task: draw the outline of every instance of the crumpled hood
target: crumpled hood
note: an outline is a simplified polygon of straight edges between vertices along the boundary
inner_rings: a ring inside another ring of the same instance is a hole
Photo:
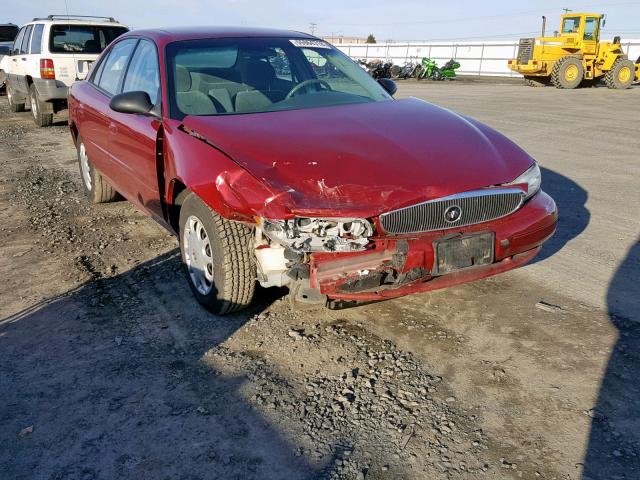
[[[499,133],[475,121],[417,99],[413,98],[371,103],[265,113],[227,116],[185,117],[183,124],[217,147],[261,181],[280,197],[287,196],[293,213],[323,214],[329,211],[370,216],[411,204],[464,191],[510,182],[526,170],[533,161],[529,155]]]

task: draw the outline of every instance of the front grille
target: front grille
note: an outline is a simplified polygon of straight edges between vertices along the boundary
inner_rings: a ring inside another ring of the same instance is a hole
[[[535,42],[535,38],[522,38],[519,43],[519,47],[517,57],[518,64],[524,64],[528,63],[531,59],[533,54],[533,50]]]
[[[455,228],[476,224],[497,219],[508,215],[516,210],[521,206],[524,199],[524,194],[522,190],[513,188],[500,188],[471,191],[421,203],[382,214],[380,218],[381,225],[386,232],[392,234],[418,233]],[[452,221],[444,216],[448,213],[456,213],[456,206],[460,214],[458,220]]]

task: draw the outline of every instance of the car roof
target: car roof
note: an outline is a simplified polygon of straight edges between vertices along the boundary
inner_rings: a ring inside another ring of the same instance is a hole
[[[294,31],[264,28],[235,27],[231,26],[203,26],[201,27],[176,27],[156,29],[148,29],[134,30],[124,34],[121,38],[128,36],[142,36],[153,39],[158,44],[167,44],[176,41],[203,39],[226,38],[245,38],[275,37],[298,38],[312,39],[316,38],[306,33]]]

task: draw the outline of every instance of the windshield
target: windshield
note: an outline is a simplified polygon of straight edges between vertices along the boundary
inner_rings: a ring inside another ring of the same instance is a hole
[[[17,26],[13,25],[0,25],[0,42],[12,42],[17,34],[19,30]]]
[[[102,25],[70,25],[56,24],[51,27],[50,40],[50,51],[53,53],[74,53],[97,54],[101,53],[109,44],[119,36],[127,32],[127,29],[123,27]]]
[[[210,39],[183,41],[170,44],[167,48],[170,108],[172,118],[182,119],[185,115],[217,115],[240,114],[311,108],[345,104],[362,103],[389,100],[391,96],[361,68],[342,53],[324,41],[317,40],[274,38],[242,38],[238,39]]]

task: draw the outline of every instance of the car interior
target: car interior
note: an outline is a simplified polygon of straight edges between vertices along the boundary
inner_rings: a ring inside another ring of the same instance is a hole
[[[261,111],[276,102],[282,101],[295,84],[292,80],[288,80],[277,75],[274,67],[268,57],[256,55],[249,52],[244,52],[238,58],[234,65],[228,68],[195,67],[176,64],[176,104],[183,113],[193,115],[204,115]]]

